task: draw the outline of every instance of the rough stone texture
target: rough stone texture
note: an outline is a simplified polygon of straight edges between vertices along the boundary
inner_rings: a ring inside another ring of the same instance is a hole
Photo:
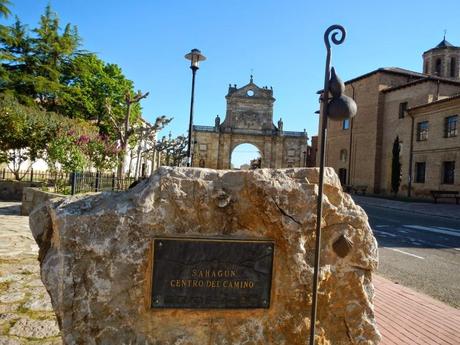
[[[314,249],[318,170],[312,169],[230,171],[184,168],[160,168],[150,179],[123,193],[106,193],[63,200],[36,210],[31,214],[30,223],[39,245],[42,277],[51,299],[66,344],[238,345],[247,344],[295,345],[308,343]],[[275,243],[274,268],[270,309],[234,310],[150,310],[151,240],[157,236],[211,237],[273,239]],[[332,169],[326,169],[319,303],[318,308],[318,344],[328,345],[357,344],[377,344],[380,337],[374,321],[372,273],[377,267],[377,246],[363,210],[355,204],[349,195],[343,193],[337,177]],[[343,234],[353,244],[343,259],[334,252],[333,245]]]
[[[28,216],[34,208],[52,199],[57,198],[63,198],[65,195],[54,193],[46,192],[41,190],[37,188],[29,187],[24,187],[22,195],[21,216]]]

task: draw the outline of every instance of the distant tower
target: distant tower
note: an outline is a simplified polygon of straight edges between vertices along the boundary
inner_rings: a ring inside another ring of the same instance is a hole
[[[452,79],[460,79],[460,47],[454,46],[446,40],[444,34],[444,39],[435,47],[423,53],[424,66],[422,71],[426,74]]]

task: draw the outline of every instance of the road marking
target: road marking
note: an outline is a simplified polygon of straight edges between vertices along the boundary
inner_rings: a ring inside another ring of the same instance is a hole
[[[417,230],[421,230],[426,231],[443,234],[452,236],[456,237],[460,237],[460,231],[450,230],[445,230],[438,228],[428,227],[416,225],[403,225],[403,227]]]
[[[454,248],[451,246],[449,246],[441,244],[434,244],[434,246],[441,248],[452,249],[458,251],[460,251],[460,248]]]
[[[377,233],[381,235],[384,235],[392,237],[397,237],[397,235],[392,233],[387,232],[379,230],[376,230]]]
[[[420,259],[424,259],[425,258],[414,254],[403,251],[398,249],[385,247],[387,249],[388,249],[404,254]]]
[[[437,227],[438,229],[454,231],[460,231],[459,229],[444,227]]]

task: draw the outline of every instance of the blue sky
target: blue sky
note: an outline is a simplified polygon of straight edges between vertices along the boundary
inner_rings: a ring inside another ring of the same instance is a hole
[[[51,0],[13,0],[11,10],[30,26],[34,27],[48,2],[59,15],[63,25],[68,22],[77,25],[83,40],[83,48],[96,53],[104,60],[121,66],[126,76],[135,82],[136,88],[150,92],[150,96],[143,102],[144,117],[152,122],[159,115],[173,116],[174,120],[162,134],[166,134],[171,130],[174,136],[187,132],[189,112],[191,73],[184,55],[193,48],[199,48],[207,57],[197,74],[194,124],[213,125],[216,114],[225,116],[225,97],[229,83],[242,86],[248,83],[252,68],[255,83],[261,86],[273,86],[275,99],[274,123],[282,116],[285,130],[302,131],[305,127],[309,135],[316,135],[318,118],[314,113],[318,108],[317,91],[323,84],[325,57],[323,34],[328,25],[337,23],[346,27],[349,36],[341,46],[333,47],[333,63],[342,79],[347,80],[380,67],[395,66],[418,71],[422,68],[422,53],[440,42],[446,28],[448,41],[460,46],[460,27],[459,22],[460,4],[459,0],[446,0],[439,3],[424,0],[412,1],[379,1],[237,0],[229,1],[207,0],[185,1],[163,0]]]

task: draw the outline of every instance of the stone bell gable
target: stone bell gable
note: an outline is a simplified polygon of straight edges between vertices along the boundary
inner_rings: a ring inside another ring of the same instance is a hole
[[[226,97],[227,105],[226,117],[220,128],[223,132],[228,132],[232,129],[242,129],[262,131],[270,131],[277,130],[273,123],[273,104],[275,101],[272,88],[257,86],[253,81],[252,75],[250,81],[247,85],[240,88],[230,85]]]

